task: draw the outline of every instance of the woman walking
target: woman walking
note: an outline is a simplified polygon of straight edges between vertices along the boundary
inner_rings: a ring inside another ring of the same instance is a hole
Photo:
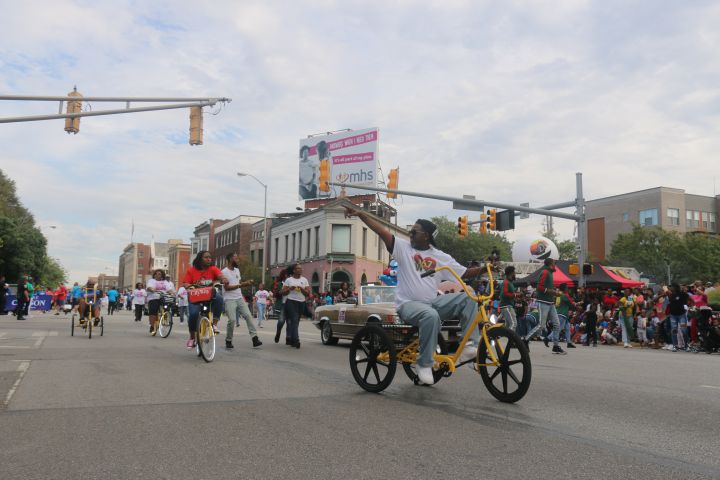
[[[288,272],[293,274],[285,280],[282,290],[283,295],[287,296],[285,304],[285,318],[287,323],[286,340],[286,344],[299,349],[300,345],[298,329],[300,317],[305,311],[306,307],[306,298],[310,296],[311,292],[308,280],[302,276],[302,267],[297,263],[290,266]]]
[[[140,322],[143,314],[143,310],[145,306],[147,294],[144,288],[142,283],[138,283],[135,285],[135,289],[132,294],[132,304],[134,309],[135,317],[135,322]]]
[[[257,315],[257,324],[259,328],[263,328],[262,324],[265,319],[265,314],[269,293],[265,288],[264,283],[260,283],[258,289],[254,295],[255,299]]]

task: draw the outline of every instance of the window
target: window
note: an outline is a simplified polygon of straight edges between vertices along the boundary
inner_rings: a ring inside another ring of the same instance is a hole
[[[317,226],[315,228],[315,256],[319,256],[319,234],[320,228],[321,227]]]
[[[311,230],[309,227],[306,231],[306,257],[310,257],[310,246]]]
[[[624,214],[623,212],[623,222],[628,222],[629,220],[629,213],[625,212]]]
[[[362,232],[362,256],[365,257],[367,256],[367,237],[368,229],[363,227]]]
[[[291,259],[294,260],[295,260],[296,248],[296,235],[294,232],[292,235],[292,242]]]
[[[332,225],[332,232],[331,251],[341,253],[350,253],[350,225]]]
[[[698,211],[686,210],[686,228],[691,229],[700,229],[700,212]]]
[[[138,251],[138,258],[143,258],[144,254],[143,251]]]
[[[302,244],[303,232],[301,231],[299,232],[298,233],[298,259],[302,259],[303,255],[302,254]]]
[[[251,261],[252,264],[254,264],[256,263],[255,258],[255,252],[253,249],[250,253]]]
[[[708,212],[707,214],[708,216],[708,229],[706,229],[710,232],[716,232],[716,215],[717,214]]]
[[[275,238],[274,249],[274,263],[277,264],[278,262],[279,242],[279,238]]]
[[[680,219],[680,213],[679,209],[672,208],[668,208],[667,210],[668,224],[674,226],[679,226],[680,222],[679,217]]]
[[[643,210],[639,212],[639,222],[641,226],[649,226],[658,225],[658,213],[657,209],[650,209],[648,210]]]
[[[289,258],[288,252],[289,242],[289,235],[285,235],[285,253],[284,258],[285,262],[288,262]]]

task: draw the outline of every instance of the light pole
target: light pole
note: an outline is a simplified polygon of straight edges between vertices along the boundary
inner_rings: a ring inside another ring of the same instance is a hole
[[[264,219],[263,230],[263,245],[262,268],[262,281],[264,285],[266,281],[266,261],[268,253],[268,244],[267,213],[267,185],[262,182],[256,177],[254,175],[242,172],[237,172],[237,176],[242,177],[248,176],[252,178],[260,184],[264,189],[264,211],[263,215]]]

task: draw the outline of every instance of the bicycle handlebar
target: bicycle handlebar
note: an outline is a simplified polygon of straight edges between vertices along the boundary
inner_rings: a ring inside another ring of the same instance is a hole
[[[456,279],[460,284],[467,295],[472,299],[478,302],[483,302],[492,299],[494,295],[494,286],[491,268],[492,266],[489,262],[486,265],[488,276],[488,283],[490,287],[489,295],[475,295],[473,291],[451,267],[447,266],[443,266],[425,271],[421,274],[421,278],[425,278],[443,270],[448,270]]]

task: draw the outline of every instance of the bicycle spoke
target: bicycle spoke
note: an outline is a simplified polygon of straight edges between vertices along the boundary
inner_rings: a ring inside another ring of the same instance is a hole
[[[370,357],[370,352],[368,348],[363,342],[359,343],[360,348],[361,348],[367,357]]]
[[[363,381],[367,382],[367,379],[372,369],[372,363],[370,362],[368,362],[365,372],[364,376],[363,377]]]
[[[507,376],[508,378],[507,372],[505,369],[501,369],[502,371],[502,376],[501,374],[502,379],[503,389],[503,393],[507,394],[508,393],[507,382]]]
[[[356,364],[364,363],[368,362],[369,359],[367,358],[364,359],[356,360]]]
[[[508,367],[515,364],[522,363],[522,360],[510,360],[512,361],[507,361],[506,364]]]
[[[375,362],[372,366],[373,372],[375,375],[375,376],[377,383],[380,383],[380,375],[376,364]]]
[[[501,368],[498,367],[493,373],[490,377],[491,382],[493,380],[494,380],[501,371]]]
[[[521,383],[514,373],[510,368],[507,368],[507,372],[508,374],[517,385],[520,385]]]

